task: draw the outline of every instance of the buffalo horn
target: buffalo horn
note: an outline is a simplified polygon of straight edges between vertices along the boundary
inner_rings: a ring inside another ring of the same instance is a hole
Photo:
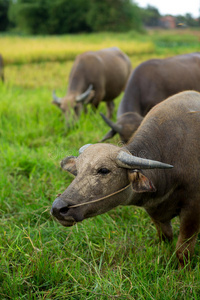
[[[56,90],[53,90],[52,97],[53,97],[53,101],[58,104],[61,104],[61,98],[57,97],[55,91]]]
[[[91,145],[93,144],[86,144],[82,146],[79,150],[79,155],[83,153],[83,151]]]
[[[173,166],[168,164],[167,164],[157,161],[146,159],[134,156],[123,151],[120,151],[116,159],[119,166],[122,167],[130,169],[162,169],[173,168]]]
[[[88,88],[85,92],[80,95],[76,97],[76,102],[84,102],[86,99],[90,94],[93,88],[93,86],[91,83]]]
[[[104,115],[101,113],[100,114],[101,116],[108,126],[117,133],[121,133],[123,127],[121,126],[123,125],[117,125],[117,124],[113,122]]]
[[[117,132],[112,129],[99,141],[102,142],[103,142],[113,137]]]

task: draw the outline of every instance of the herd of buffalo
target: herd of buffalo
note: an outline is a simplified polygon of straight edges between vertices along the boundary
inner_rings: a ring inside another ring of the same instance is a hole
[[[79,157],[69,156],[62,160],[61,167],[75,176],[75,178],[66,190],[54,200],[50,213],[64,226],[71,226],[86,219],[106,212],[119,205],[132,205],[143,207],[149,215],[156,227],[160,240],[172,241],[173,237],[171,220],[178,215],[180,219],[180,230],[176,247],[176,252],[180,267],[187,265],[194,251],[196,241],[200,228],[200,64],[200,53],[193,53],[162,59],[152,59],[144,62],[133,70],[129,57],[119,49],[114,47],[97,51],[90,51],[77,56],[70,74],[67,94],[62,98],[57,97],[53,92],[53,102],[63,111],[67,120],[72,110],[77,119],[82,110],[86,111],[86,105],[90,103],[94,108],[98,108],[100,102],[105,100],[107,107],[107,117],[100,114],[110,128],[100,143],[85,145],[79,149]],[[124,94],[117,111],[117,119],[116,123],[111,120],[114,106],[113,100],[124,90]],[[101,142],[113,137],[117,132],[123,143],[123,147]],[[3,81],[3,67],[0,68],[0,75]],[[0,67],[2,65],[2,58],[0,57]]]

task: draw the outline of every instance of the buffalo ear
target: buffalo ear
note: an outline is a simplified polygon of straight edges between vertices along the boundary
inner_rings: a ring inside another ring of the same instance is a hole
[[[67,171],[74,175],[75,176],[77,175],[76,162],[76,157],[74,156],[69,156],[65,158],[61,161],[61,163],[60,164],[63,170]]]
[[[153,184],[141,171],[137,170],[129,170],[128,173],[128,177],[131,184],[132,188],[134,191],[139,193],[146,192],[155,192],[156,190],[156,189]]]

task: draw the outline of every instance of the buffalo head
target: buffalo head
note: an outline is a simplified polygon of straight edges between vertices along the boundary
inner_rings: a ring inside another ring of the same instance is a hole
[[[140,158],[134,156],[124,148],[108,144],[97,144],[93,145],[86,145],[79,150],[80,154],[78,157],[66,157],[61,163],[61,167],[65,170],[70,172],[76,177],[66,190],[53,202],[51,213],[63,226],[70,226],[87,218],[104,213],[119,205],[126,205],[132,203],[135,194],[147,192],[155,192],[156,188],[151,180],[144,175],[141,169],[164,168],[171,168],[172,166],[156,161]]]
[[[67,120],[68,120],[71,115],[76,115],[74,116],[78,117],[83,109],[84,105],[86,105],[91,102],[93,98],[95,93],[93,87],[94,86],[90,84],[88,88],[82,93],[77,92],[79,91],[68,91],[67,95],[62,98],[58,98],[54,90],[52,95],[53,99],[52,103],[59,107],[62,110],[65,115]]]

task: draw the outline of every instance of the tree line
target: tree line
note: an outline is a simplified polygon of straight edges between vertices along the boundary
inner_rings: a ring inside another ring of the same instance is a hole
[[[143,26],[159,26],[159,20],[161,16],[157,8],[150,6],[144,9],[140,8],[134,1],[130,0],[53,0],[0,0],[0,31],[12,31],[31,34],[59,34],[85,32],[112,31],[121,32],[130,30],[134,30],[138,31],[142,30]],[[187,14],[186,16],[177,16],[179,20],[189,26],[199,26],[198,21],[193,19],[191,15]]]

